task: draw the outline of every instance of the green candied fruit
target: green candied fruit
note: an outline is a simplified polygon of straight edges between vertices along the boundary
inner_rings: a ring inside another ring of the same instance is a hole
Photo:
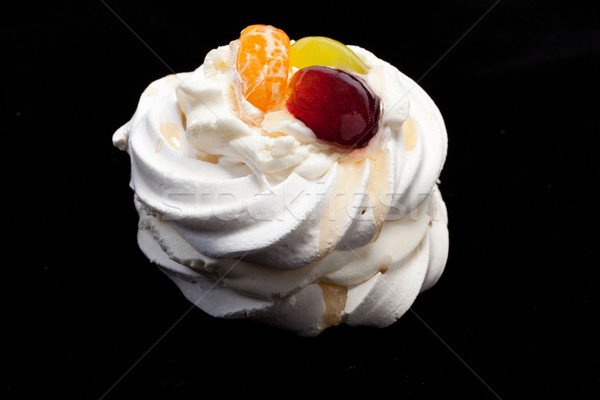
[[[366,74],[369,69],[365,63],[351,50],[341,42],[326,37],[318,36],[311,36],[300,39],[293,44],[290,49],[290,66],[300,69],[312,66],[326,66],[338,69],[354,72],[361,74]]]

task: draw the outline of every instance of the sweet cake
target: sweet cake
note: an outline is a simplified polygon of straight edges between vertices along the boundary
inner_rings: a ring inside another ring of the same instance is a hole
[[[365,49],[315,35],[293,41],[281,30],[269,25],[253,25],[243,29],[239,38],[210,51],[196,71],[166,76],[148,85],[131,120],[114,133],[112,143],[129,154],[131,161],[131,185],[139,218],[138,244],[148,259],[157,264],[195,305],[216,318],[252,318],[311,337],[331,326],[342,324],[384,327],[394,323],[411,305],[419,293],[435,284],[445,267],[448,251],[447,213],[437,185],[447,152],[447,135],[441,114],[432,100],[413,80]]]

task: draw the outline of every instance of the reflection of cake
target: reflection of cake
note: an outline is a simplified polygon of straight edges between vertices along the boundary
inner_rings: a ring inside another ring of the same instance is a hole
[[[193,72],[168,76],[152,83],[143,93],[134,117],[114,134],[114,145],[130,153],[132,165],[131,183],[140,217],[138,239],[142,251],[171,277],[189,300],[211,315],[228,318],[253,318],[306,335],[314,335],[335,324],[386,326],[394,322],[409,308],[419,292],[432,286],[443,272],[448,250],[447,215],[436,182],[445,159],[447,144],[446,131],[438,109],[424,91],[395,68],[361,48],[318,37],[303,38],[291,45],[284,32],[269,26],[256,25],[246,28],[239,39],[209,52],[202,66]]]

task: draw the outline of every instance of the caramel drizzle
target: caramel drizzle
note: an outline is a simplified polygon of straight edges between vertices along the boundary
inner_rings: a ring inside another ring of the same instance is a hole
[[[328,326],[332,326],[340,324],[344,320],[345,314],[344,310],[346,305],[348,288],[344,286],[337,285],[337,284],[320,281],[319,283],[322,293],[325,309],[323,316],[324,323]]]

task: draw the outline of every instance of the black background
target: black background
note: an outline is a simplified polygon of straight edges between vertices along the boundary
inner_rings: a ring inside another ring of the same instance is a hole
[[[395,397],[488,399],[537,398],[558,393],[575,399],[596,398],[600,390],[598,239],[598,188],[600,16],[592,1],[501,1],[478,23],[495,1],[374,1],[255,3],[161,1],[85,1],[74,5],[23,2],[5,16],[3,138],[3,217],[6,236],[1,282],[0,347],[0,392],[3,398],[30,398],[35,393],[66,399],[118,399],[145,396],[174,399],[206,396],[212,387],[217,395],[347,394],[367,390],[381,398],[389,388]],[[334,327],[315,338],[305,338],[247,321],[216,320],[191,307],[173,283],[143,256],[136,245],[136,215],[129,186],[129,157],[112,146],[111,134],[131,117],[145,85],[169,73],[195,70],[210,49],[236,38],[245,26],[255,23],[273,24],[293,38],[319,34],[367,48],[419,82],[439,106],[449,131],[449,154],[440,185],[450,214],[450,253],[446,271],[435,287],[419,296],[409,313],[387,329]]]

